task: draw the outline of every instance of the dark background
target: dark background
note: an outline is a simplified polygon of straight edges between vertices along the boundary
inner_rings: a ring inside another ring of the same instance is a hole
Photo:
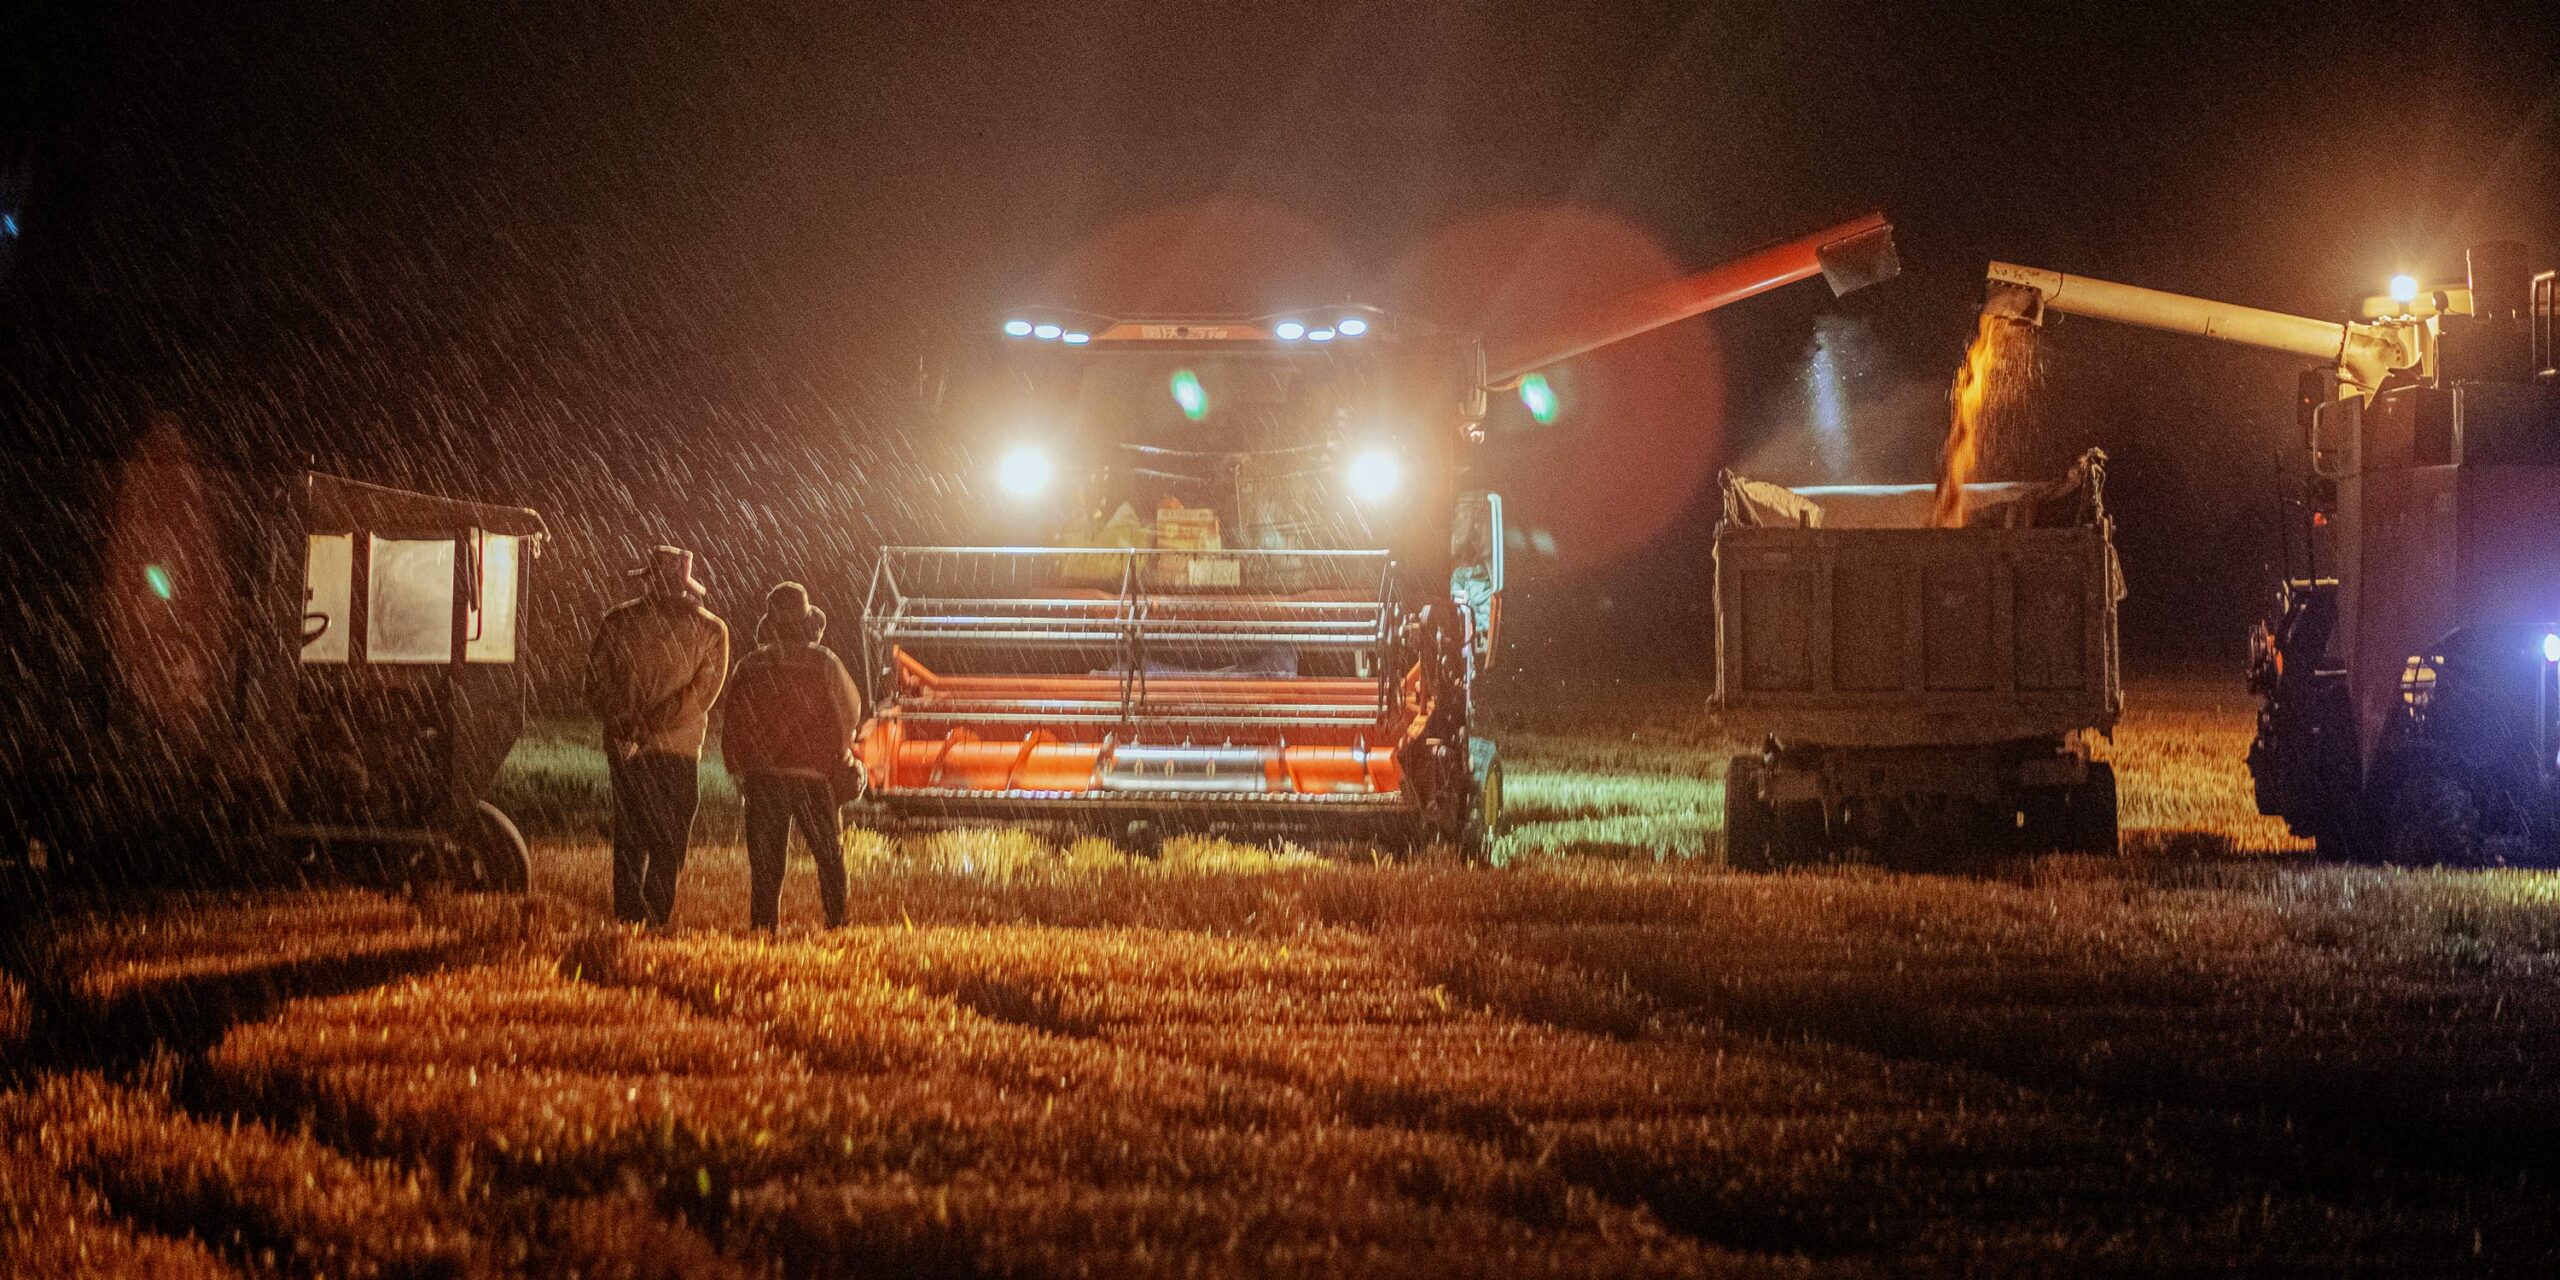
[[[163,415],[223,455],[303,457],[358,477],[542,507],[563,536],[541,567],[540,669],[560,673],[632,547],[674,539],[706,553],[720,610],[742,621],[771,576],[798,575],[843,619],[871,545],[949,533],[968,481],[937,477],[915,413],[915,361],[938,330],[1058,291],[1155,298],[1227,283],[1241,310],[1358,297],[1492,326],[1881,206],[1899,223],[1905,278],[1844,300],[1801,285],[1558,373],[1568,412],[1543,435],[1507,402],[1485,467],[1560,553],[1523,558],[1510,657],[1524,675],[1702,671],[1712,469],[1731,463],[1784,479],[1927,480],[1988,257],[2334,317],[2399,269],[2450,282],[2473,240],[2522,238],[2543,266],[2560,250],[2560,21],[2551,5],[1853,6],[1849,5],[1157,3],[466,5],[87,7],[20,12],[0,94],[0,201],[19,220],[0,282],[0,431],[11,449],[112,451]],[[2242,631],[2269,591],[2296,360],[2078,321],[2044,335],[2036,419],[2008,465],[2038,470],[2093,444],[2108,449],[2127,575],[2126,642],[2137,664],[2238,663]]]

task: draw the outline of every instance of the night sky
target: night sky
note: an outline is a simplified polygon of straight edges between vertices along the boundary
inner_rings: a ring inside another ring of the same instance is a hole
[[[15,449],[111,448],[163,414],[222,451],[311,458],[352,475],[543,507],[561,531],[540,642],[574,650],[603,567],[662,537],[702,546],[733,615],[776,573],[799,575],[844,613],[866,546],[936,533],[948,515],[915,434],[914,361],[939,333],[1056,291],[1182,298],[1227,287],[1243,309],[1357,297],[1492,326],[1881,206],[1900,224],[1906,276],[1845,300],[1803,285],[1632,345],[1571,374],[1558,435],[1532,440],[1515,404],[1494,424],[1529,517],[1556,527],[1565,555],[1531,572],[1514,609],[1514,660],[1528,669],[1705,670],[1701,626],[1713,468],[1744,464],[1786,479],[1926,480],[1987,257],[2334,317],[2396,270],[2458,280],[2466,243],[2512,237],[2560,265],[2560,19],[2552,5],[2099,5],[1980,17],[2019,6],[1160,3],[79,6],[26,15],[0,95],[0,192],[18,219],[0,291],[0,426]],[[2125,637],[2138,662],[2240,661],[2242,629],[2270,588],[2279,469],[2291,459],[2291,359],[2075,321],[2044,335],[2041,409],[2018,466],[2107,448],[2130,586]],[[1644,470],[1668,475],[1618,540],[1592,532],[1592,494]],[[1181,244],[1158,278],[1131,274],[1132,245]]]

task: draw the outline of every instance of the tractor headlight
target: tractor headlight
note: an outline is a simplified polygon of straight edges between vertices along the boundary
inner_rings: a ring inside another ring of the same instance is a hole
[[[2545,661],[2551,663],[2560,663],[2560,632],[2550,632],[2543,636],[2541,642],[2541,651]]]
[[[1402,464],[1395,454],[1382,447],[1370,447],[1354,455],[1344,473],[1349,490],[1356,499],[1366,503],[1382,502],[1394,495],[1401,482]]]
[[[996,478],[1000,487],[1010,496],[1023,499],[1036,497],[1047,489],[1053,477],[1053,464],[1047,453],[1036,446],[1019,445],[1002,454],[996,469]]]

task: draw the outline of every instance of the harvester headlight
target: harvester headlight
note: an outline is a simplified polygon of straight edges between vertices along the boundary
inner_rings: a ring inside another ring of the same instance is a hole
[[[2416,278],[2407,274],[2399,274],[2392,277],[2389,283],[2389,293],[2392,301],[2404,305],[2413,304],[2419,296],[2420,286]]]
[[[1036,446],[1020,445],[1007,451],[999,460],[995,475],[1000,487],[1010,496],[1027,499],[1037,496],[1047,489],[1053,475],[1053,465],[1048,455]]]
[[[1384,448],[1374,447],[1359,452],[1352,458],[1346,471],[1346,481],[1353,496],[1363,502],[1374,503],[1383,501],[1394,494],[1401,482],[1402,465],[1396,455]]]
[[[1020,319],[1012,319],[1003,323],[1003,332],[1009,337],[1028,337],[1034,333],[1034,326],[1031,321]]]
[[[1342,319],[1336,326],[1337,333],[1345,337],[1357,337],[1366,333],[1369,328],[1368,322],[1359,316],[1349,316]]]
[[[1032,335],[1042,340],[1054,340],[1060,338],[1063,332],[1062,327],[1056,324],[1044,323],[1034,327]]]
[[[2541,649],[2545,661],[2551,663],[2560,663],[2560,631],[2546,634],[2542,639]]]
[[[1061,340],[1068,345],[1083,345],[1091,342],[1091,335],[1085,332],[1077,331],[1068,331],[1063,334]]]
[[[1307,332],[1306,337],[1308,341],[1317,343],[1328,342],[1334,339],[1337,332],[1331,328],[1317,328]]]
[[[1294,341],[1306,336],[1306,328],[1302,323],[1293,320],[1278,322],[1273,331],[1276,337],[1285,341]]]

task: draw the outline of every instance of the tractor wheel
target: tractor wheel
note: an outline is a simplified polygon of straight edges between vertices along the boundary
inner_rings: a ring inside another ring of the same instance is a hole
[[[477,801],[453,839],[447,879],[454,888],[477,892],[525,893],[530,879],[529,851],[523,836],[509,817],[489,801]]]
[[[1817,800],[1769,807],[1772,813],[1770,850],[1768,865],[1770,869],[1819,861],[1828,853],[1829,830],[1823,804]]]
[[[2374,825],[2367,817],[2363,804],[2349,805],[2343,812],[2324,817],[2310,833],[2315,843],[2315,857],[2324,862],[2346,865],[2374,865],[2383,861]]]
[[[1727,868],[1738,871],[1764,871],[1773,868],[1774,814],[1759,794],[1762,763],[1758,756],[1734,756],[1730,762],[1724,789],[1723,810]]]
[[[2094,762],[2088,766],[2086,778],[2079,787],[2072,789],[2066,803],[2069,835],[2068,848],[2071,852],[2116,856],[2120,850],[2118,795],[2114,772],[2110,763]]]
[[[2013,808],[2002,810],[2009,815],[2007,837],[2017,852],[2033,854],[2062,848],[2070,836],[2068,793],[2063,787],[2028,787],[2016,796]]]
[[[1498,846],[1503,798],[1503,773],[1495,742],[1481,738],[1469,738],[1469,765],[1471,785],[1468,802],[1455,835],[1455,843],[1464,861],[1500,867],[1508,861]]]
[[[2389,861],[2402,866],[2473,866],[2479,863],[2481,850],[2480,805],[2467,780],[2450,770],[2421,765],[2404,772],[2390,792],[2383,842]]]

